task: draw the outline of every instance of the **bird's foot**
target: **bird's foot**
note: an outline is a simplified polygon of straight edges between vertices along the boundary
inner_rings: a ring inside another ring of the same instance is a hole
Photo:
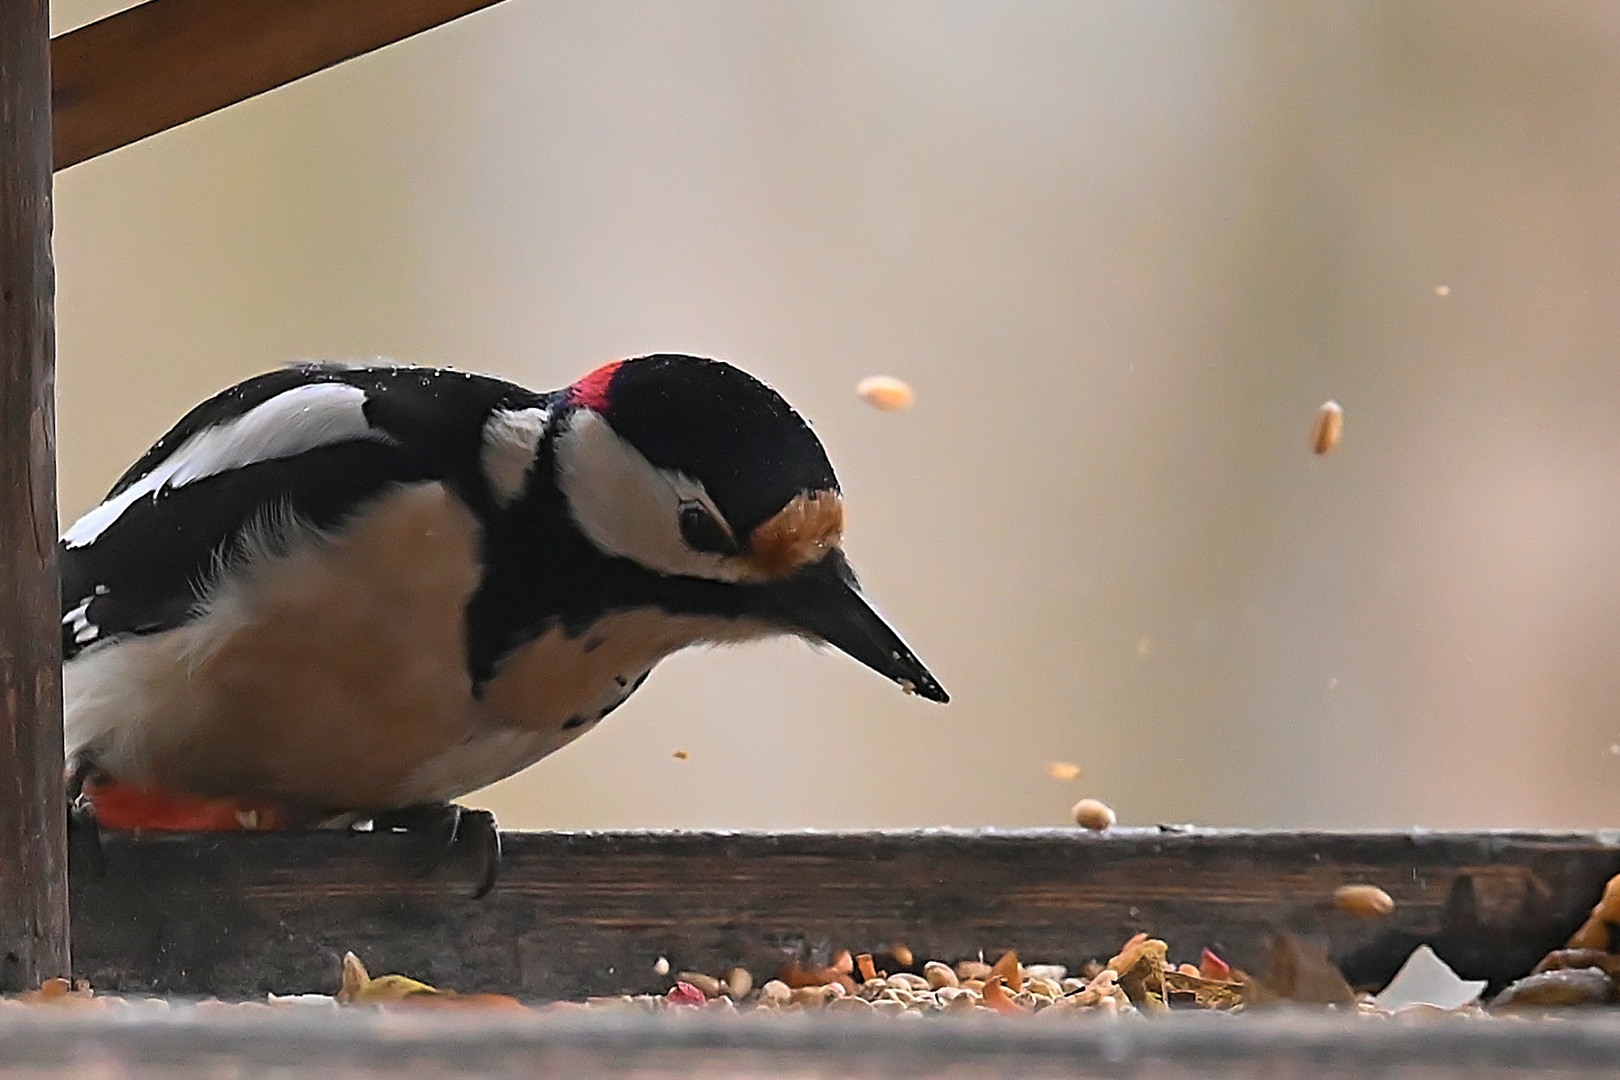
[[[501,841],[499,829],[493,814],[486,810],[469,809],[453,803],[443,804],[425,804],[379,813],[371,818],[375,831],[403,831],[421,836],[423,854],[416,869],[419,876],[426,876],[441,866],[459,845],[469,845],[477,860],[478,871],[477,884],[471,898],[479,899],[488,894],[497,880],[501,859]]]
[[[85,783],[97,771],[92,762],[80,761],[69,771],[66,782],[67,812],[67,847],[70,866],[77,863],[83,866],[94,880],[106,876],[106,858],[102,840],[101,826],[93,805],[84,791]]]

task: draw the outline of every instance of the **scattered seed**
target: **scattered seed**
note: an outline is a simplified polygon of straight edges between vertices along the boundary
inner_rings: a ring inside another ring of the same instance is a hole
[[[937,990],[943,988],[955,988],[959,986],[960,981],[957,975],[949,966],[938,961],[929,961],[924,965],[923,974],[931,988]]]
[[[671,965],[667,957],[659,956],[653,966],[654,973],[661,976],[668,975],[671,969]]]
[[[672,755],[675,759],[684,761],[689,759],[690,755],[687,751],[677,749]]]
[[[875,375],[863,379],[856,385],[855,393],[865,402],[878,410],[888,412],[908,410],[914,404],[915,393],[907,383],[891,376]]]
[[[1341,886],[1334,891],[1334,901],[1339,909],[1349,914],[1364,918],[1381,917],[1390,914],[1394,909],[1394,902],[1387,892],[1376,886],[1368,884],[1351,884]]]
[[[1079,825],[1089,830],[1098,832],[1105,831],[1116,824],[1116,815],[1110,807],[1096,799],[1086,798],[1076,803],[1072,809],[1073,820]]]
[[[1070,781],[1079,777],[1082,772],[1081,766],[1067,762],[1050,762],[1047,767],[1048,775],[1058,781]]]
[[[991,972],[991,966],[980,960],[963,960],[956,965],[954,970],[959,980],[977,979],[982,980],[988,978]]]
[[[747,997],[753,988],[753,978],[745,968],[736,967],[729,972],[725,981],[727,994],[734,1000],[741,1000]]]
[[[720,981],[714,977],[700,972],[682,972],[677,975],[678,982],[684,982],[694,987],[703,993],[706,998],[714,998],[720,996],[722,992]]]
[[[1319,407],[1316,414],[1312,434],[1312,449],[1315,454],[1324,455],[1333,450],[1339,441],[1342,433],[1344,420],[1344,409],[1335,401],[1329,400]]]

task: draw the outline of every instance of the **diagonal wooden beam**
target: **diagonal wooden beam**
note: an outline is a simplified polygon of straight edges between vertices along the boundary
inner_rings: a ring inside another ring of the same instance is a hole
[[[51,40],[54,120],[54,167],[58,170],[131,143],[488,6],[499,0],[151,0]]]

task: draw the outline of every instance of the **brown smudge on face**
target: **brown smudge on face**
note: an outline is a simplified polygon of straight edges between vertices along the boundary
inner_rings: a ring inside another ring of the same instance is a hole
[[[844,523],[844,512],[841,497],[836,491],[803,492],[771,518],[754,529],[748,539],[742,559],[753,570],[767,577],[784,576],[820,559],[840,544]]]

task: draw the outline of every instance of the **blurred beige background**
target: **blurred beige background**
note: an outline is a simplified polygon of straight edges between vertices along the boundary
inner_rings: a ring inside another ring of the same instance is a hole
[[[850,551],[870,591],[955,696],[947,709],[908,698],[851,662],[791,642],[675,657],[600,731],[475,799],[524,827],[1058,825],[1082,793],[1107,799],[1128,824],[1534,826],[1617,825],[1620,804],[1620,10],[1607,2],[1219,2],[1198,0],[1032,3],[509,0],[497,7],[57,176],[62,516],[71,521],[190,404],[236,379],[295,358],[374,356],[465,366],[549,389],[614,356],[673,349],[731,358],[770,381],[818,424],[851,503]],[[913,413],[874,413],[850,389],[873,371],[902,375],[919,390]],[[1330,396],[1348,410],[1344,444],[1324,460],[1306,452],[1312,410]],[[58,31],[122,5],[57,0]],[[1046,776],[1054,759],[1085,766],[1072,784]]]

